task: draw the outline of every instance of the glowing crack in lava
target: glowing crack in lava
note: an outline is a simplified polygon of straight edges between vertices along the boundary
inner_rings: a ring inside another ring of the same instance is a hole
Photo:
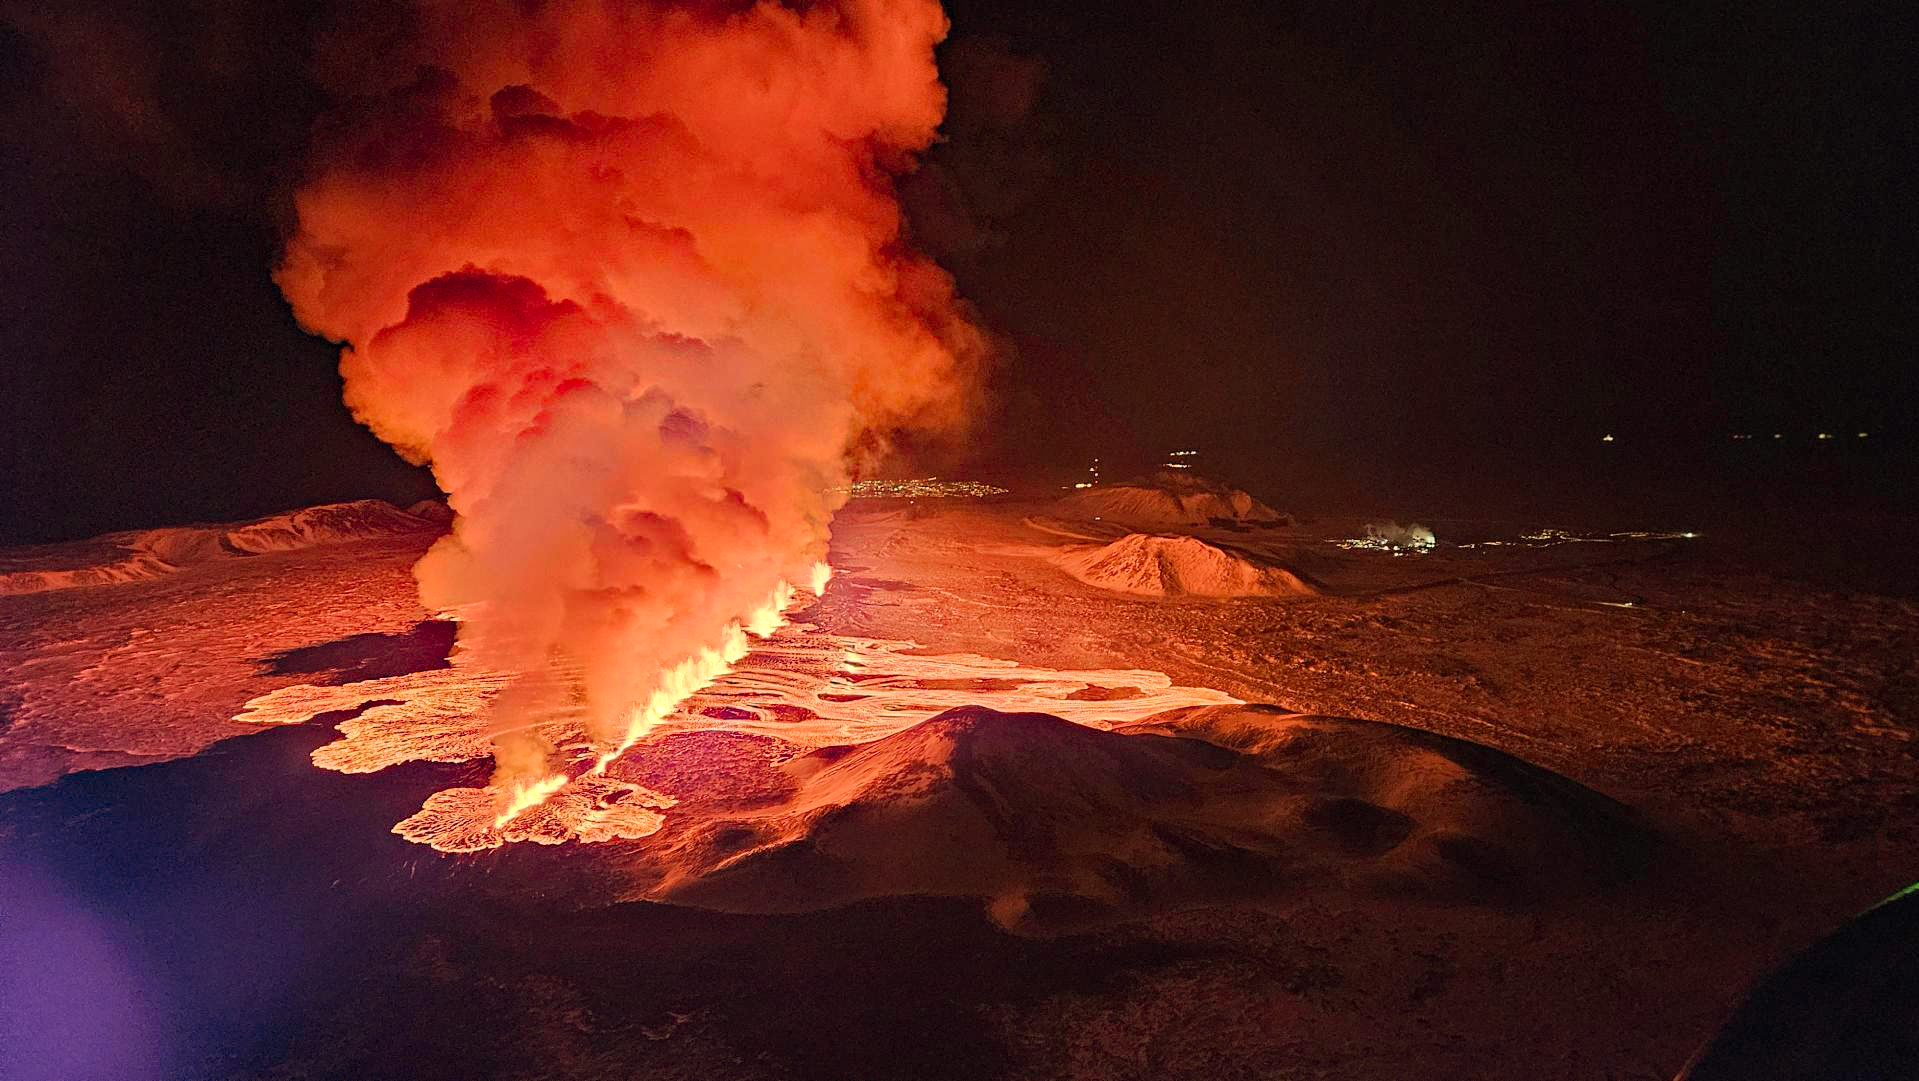
[[[453,531],[416,566],[421,599],[431,611],[463,610],[457,645],[466,669],[491,673],[481,729],[496,763],[492,785],[457,799],[491,801],[490,828],[546,836],[542,807],[587,793],[597,800],[588,832],[642,829],[641,801],[614,791],[607,767],[680,703],[745,655],[748,636],[772,634],[797,582],[823,589],[827,528],[853,472],[882,456],[896,432],[955,428],[967,414],[984,339],[960,313],[949,276],[906,244],[893,182],[933,140],[945,103],[932,52],[948,28],[937,0],[837,0],[714,5],[704,0],[483,0],[455,5],[419,0],[395,20],[345,21],[322,55],[321,76],[345,106],[320,129],[277,280],[304,327],[339,342],[346,400],[357,418],[411,461],[429,464],[456,514]]]
[[[1183,706],[1231,704],[1239,700],[1212,689],[1177,686],[1161,673],[1144,670],[1054,670],[972,655],[923,655],[912,642],[848,637],[784,621],[767,636],[756,638],[731,669],[686,696],[626,745],[629,750],[683,731],[722,730],[772,737],[793,751],[877,740],[956,706],[979,703],[1006,712],[1041,711],[1094,727],[1113,727]],[[294,685],[254,699],[235,720],[255,723],[302,723],[327,712],[360,711],[339,725],[342,738],[313,752],[316,765],[345,772],[368,772],[414,760],[451,762],[483,758],[490,752],[482,730],[486,701],[509,684],[508,677],[468,667],[457,656],[453,668],[332,686]],[[472,851],[514,842],[602,841],[643,837],[659,830],[675,797],[621,779],[602,767],[583,731],[560,716],[549,721],[549,739],[575,756],[576,768],[551,775],[536,796],[518,796],[509,815],[491,789],[455,788],[434,794],[419,813],[395,826],[395,833],[448,852]]]
[[[522,814],[541,806],[579,777],[564,771],[534,780],[515,783],[503,796],[503,805],[492,824],[500,839],[528,839],[553,843],[574,835],[587,840],[641,837],[658,829],[662,819],[652,811],[672,801],[623,782],[599,780],[613,763],[693,695],[729,671],[748,652],[747,635],[769,636],[786,624],[785,610],[796,595],[791,586],[782,580],[766,603],[748,617],[746,624],[729,624],[718,648],[706,648],[667,671],[643,707],[633,709],[618,744],[597,753],[593,767],[585,773],[594,814],[589,822],[558,822],[559,829],[511,835],[505,832]],[[492,846],[493,836],[475,829],[471,819],[472,793],[482,793],[495,802],[488,790],[455,789],[437,794],[419,814],[395,827],[400,834],[450,851]],[[814,567],[810,577],[823,587],[831,572],[823,562]],[[621,798],[629,805],[623,814],[609,814],[612,799]],[[624,827],[614,824],[613,819],[624,819]]]
[[[799,595],[782,582],[763,606],[751,615],[749,626],[729,625],[719,649],[707,649],[672,670],[670,677],[631,717],[619,742],[608,748],[589,737],[584,703],[576,700],[540,717],[541,737],[568,766],[534,780],[476,788],[453,788],[433,794],[419,813],[394,827],[401,836],[447,851],[472,851],[522,839],[551,844],[570,840],[598,841],[645,836],[660,828],[660,811],[674,799],[608,775],[608,769],[666,718],[748,654],[749,633],[760,638],[786,627],[786,609]],[[412,760],[455,762],[483,758],[493,752],[486,725],[491,700],[518,685],[517,675],[475,670],[468,654],[456,653],[451,668],[336,687],[295,686],[256,699],[235,719],[252,723],[286,723],[306,720],[351,697],[350,709],[381,701],[339,725],[343,738],[319,749],[311,756],[318,767],[363,774]],[[809,578],[823,584],[831,573],[815,566]]]

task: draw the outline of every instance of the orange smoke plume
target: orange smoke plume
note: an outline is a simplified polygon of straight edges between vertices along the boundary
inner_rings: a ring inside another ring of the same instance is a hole
[[[411,460],[429,463],[457,515],[455,529],[415,569],[424,603],[433,610],[463,607],[459,649],[467,662],[520,674],[490,707],[501,790],[527,794],[557,772],[535,726],[584,707],[588,735],[603,754],[631,744],[635,723],[692,671],[735,653],[784,582],[813,582],[850,461],[882,452],[892,432],[953,426],[966,415],[983,338],[959,311],[949,276],[905,244],[893,182],[932,141],[945,104],[932,53],[948,26],[936,0],[828,0],[800,5],[592,0],[416,2],[402,24],[371,18],[322,50],[324,76],[345,104],[321,134],[277,280],[305,328],[341,342],[346,399],[358,419]]]

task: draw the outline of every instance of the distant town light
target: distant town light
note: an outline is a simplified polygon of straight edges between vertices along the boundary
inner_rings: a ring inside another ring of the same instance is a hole
[[[1611,443],[1616,441],[1614,435],[1609,433],[1602,436],[1601,441],[1607,443]]]
[[[1782,433],[1773,433],[1772,438],[1776,440],[1782,439]]]
[[[1816,436],[1820,440],[1830,440],[1832,437],[1831,433],[1821,432]]]
[[[1856,433],[1856,437],[1861,439],[1866,438],[1870,435],[1868,432],[1861,431],[1861,432]]]
[[[851,499],[876,498],[977,498],[1006,493],[1007,489],[982,483],[966,481],[945,481],[932,477],[901,480],[871,480],[858,482],[829,490],[845,494]]]

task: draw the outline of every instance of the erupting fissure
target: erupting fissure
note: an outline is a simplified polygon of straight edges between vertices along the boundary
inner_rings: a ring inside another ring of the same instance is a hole
[[[778,626],[799,582],[824,590],[827,530],[852,474],[877,462],[900,432],[954,429],[968,416],[985,340],[963,314],[948,275],[908,245],[893,182],[933,140],[946,102],[932,54],[948,27],[937,0],[835,0],[714,5],[703,0],[482,0],[454,5],[417,0],[399,20],[343,21],[318,74],[343,105],[320,129],[277,280],[303,325],[340,343],[345,396],[356,417],[410,460],[430,465],[456,516],[452,531],[415,568],[422,600],[431,611],[458,611],[461,663],[509,675],[485,706],[501,827],[523,817],[581,776],[566,756],[588,746],[594,776]],[[555,718],[581,718],[583,742],[557,734]]]
[[[509,792],[505,807],[495,820],[494,824],[496,828],[504,827],[524,812],[540,804],[566,784],[570,777],[561,773],[517,786]]]
[[[931,654],[915,642],[840,635],[819,628],[814,607],[793,607],[794,620],[777,619],[772,634],[752,641],[750,653],[665,712],[628,749],[659,748],[664,754],[624,762],[627,768],[596,768],[610,746],[589,741],[578,713],[551,719],[546,729],[570,765],[522,785],[450,788],[433,794],[417,813],[395,825],[395,834],[445,853],[475,852],[515,843],[593,843],[640,839],[664,828],[668,809],[697,794],[650,787],[680,774],[668,741],[694,733],[724,731],[775,746],[804,749],[866,743],[898,733],[952,707],[983,704],[1003,712],[1044,712],[1078,724],[1109,728],[1189,706],[1236,704],[1239,699],[1208,688],[1175,685],[1164,673],[1146,670],[1054,670],[969,654]],[[236,720],[259,724],[296,724],[327,713],[354,713],[339,725],[340,739],[313,752],[317,767],[363,774],[412,761],[463,762],[487,758],[482,704],[503,691],[512,677],[476,668],[458,656],[451,667],[350,683],[288,686],[251,701]],[[815,566],[814,582],[830,577],[828,569]]]
[[[589,773],[599,776],[687,700],[728,673],[749,653],[748,634],[760,638],[769,637],[788,622],[787,610],[797,594],[789,583],[781,581],[765,604],[751,614],[745,624],[731,624],[724,630],[720,647],[703,647],[697,654],[661,674],[645,706],[633,710],[626,731],[616,746],[599,753]],[[504,793],[503,807],[493,824],[502,829],[526,811],[540,805],[574,778],[568,773],[560,772],[528,782],[516,783]],[[816,596],[823,596],[832,571],[830,565],[820,560],[809,572]]]

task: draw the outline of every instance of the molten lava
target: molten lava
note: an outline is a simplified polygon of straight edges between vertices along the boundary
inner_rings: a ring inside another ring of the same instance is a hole
[[[566,784],[569,778],[566,774],[556,774],[530,783],[518,784],[506,794],[505,807],[493,822],[496,828],[505,826],[522,813],[540,804]]]
[[[450,789],[432,795],[420,812],[395,826],[394,833],[445,852],[470,852],[516,842],[600,842],[645,837],[660,829],[676,799],[614,774],[620,755],[670,736],[719,729],[807,749],[880,740],[956,706],[985,702],[1009,712],[1046,712],[1090,727],[1115,727],[1182,707],[1233,704],[1239,700],[1209,688],[1176,686],[1163,673],[1141,670],[1052,670],[972,655],[926,655],[915,642],[850,637],[823,632],[811,623],[792,624],[783,611],[773,634],[751,643],[751,651],[675,703],[614,755],[590,742],[577,719],[557,718],[546,733],[572,765],[525,785]],[[342,738],[313,752],[316,765],[345,772],[367,772],[415,760],[464,761],[485,757],[483,705],[509,687],[511,676],[472,668],[459,656],[452,667],[346,684],[290,686],[253,700],[236,720],[266,724],[297,723],[328,712],[357,711],[339,726]]]
[[[662,674],[645,707],[633,710],[627,731],[617,746],[602,754],[594,766],[593,773],[604,773],[608,766],[691,696],[709,686],[748,654],[747,633],[764,639],[786,623],[785,610],[795,595],[789,583],[781,581],[768,602],[749,616],[744,627],[736,623],[726,627],[719,648],[704,648],[697,654]]]
[[[748,631],[758,637],[768,637],[787,623],[786,609],[797,595],[791,586],[782,580],[764,605],[749,615],[746,626],[729,624],[717,648],[708,647],[661,674],[645,706],[632,711],[626,732],[617,745],[599,754],[589,773],[594,776],[604,775],[609,767],[693,695],[709,687],[748,654]],[[575,778],[564,771],[527,782],[513,782],[500,793],[501,810],[494,820],[495,829],[503,829],[526,812],[541,805]],[[824,562],[815,565],[812,578],[823,583],[831,571],[819,572]]]

